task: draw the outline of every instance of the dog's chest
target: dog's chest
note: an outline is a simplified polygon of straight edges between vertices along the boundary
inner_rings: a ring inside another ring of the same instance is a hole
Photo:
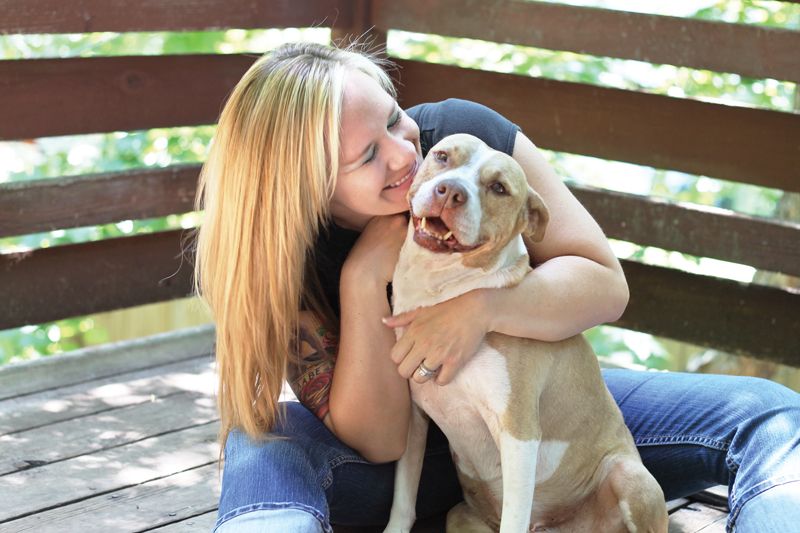
[[[445,386],[436,385],[432,380],[422,384],[411,381],[412,394],[415,401],[424,408],[431,417],[435,413],[450,414],[461,407],[477,410],[487,410],[500,415],[507,407],[511,390],[510,378],[505,357],[484,342],[479,349],[456,374],[452,382]]]
[[[411,381],[411,392],[414,400],[444,432],[454,450],[465,449],[475,449],[475,454],[484,453],[476,450],[476,444],[488,439],[493,447],[499,430],[500,421],[511,400],[512,387],[506,359],[501,353],[484,343],[478,351],[456,375],[453,381],[445,386],[440,386],[431,381],[421,384]]]

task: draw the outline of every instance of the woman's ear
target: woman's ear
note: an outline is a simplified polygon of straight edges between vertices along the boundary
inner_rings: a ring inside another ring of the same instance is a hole
[[[543,240],[545,231],[549,220],[549,212],[541,196],[529,187],[526,205],[527,211],[527,226],[524,231],[524,235],[533,242],[540,242]]]

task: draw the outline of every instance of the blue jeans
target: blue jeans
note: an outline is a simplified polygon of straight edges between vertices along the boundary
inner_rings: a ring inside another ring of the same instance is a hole
[[[800,531],[800,432],[800,394],[769,381],[756,378],[678,373],[640,372],[616,369],[603,371],[605,381],[620,408],[636,442],[644,463],[661,485],[668,500],[688,495],[714,484],[728,485],[731,512],[727,530],[748,533]],[[228,437],[216,533],[278,531],[287,533],[332,532],[330,524],[361,526],[383,526],[388,519],[393,490],[394,463],[372,464],[338,440],[317,418],[297,402],[286,403],[286,417],[274,433],[282,438],[255,443],[236,430]],[[462,499],[444,434],[431,424],[417,505],[418,518],[443,513]]]

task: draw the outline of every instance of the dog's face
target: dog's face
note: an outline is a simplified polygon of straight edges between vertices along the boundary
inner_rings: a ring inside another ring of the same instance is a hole
[[[462,252],[470,266],[481,266],[492,259],[511,239],[524,232],[534,243],[542,240],[548,217],[547,210],[541,198],[528,184],[523,170],[513,158],[490,148],[478,138],[463,133],[446,137],[431,149],[422,164],[409,191],[408,196],[415,231],[414,239],[417,244],[433,252],[444,253]]]

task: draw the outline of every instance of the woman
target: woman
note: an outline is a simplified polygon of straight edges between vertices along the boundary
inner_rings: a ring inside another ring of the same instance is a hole
[[[331,531],[331,524],[384,525],[391,505],[394,464],[404,451],[410,408],[407,379],[429,380],[418,368],[437,369],[436,383],[445,387],[488,331],[549,341],[560,340],[620,316],[629,298],[624,275],[602,232],[515,125],[485,107],[455,99],[402,111],[396,104],[392,84],[376,62],[362,53],[309,44],[284,45],[255,63],[235,88],[221,115],[217,134],[201,176],[198,205],[206,210],[196,249],[198,290],[213,312],[217,326],[217,357],[225,465],[217,531]],[[720,482],[731,486],[731,520],[739,531],[789,531],[797,522],[800,499],[800,403],[795,393],[764,380],[698,375],[607,371],[603,376],[621,408],[645,462],[670,499]],[[447,134],[468,132],[514,157],[549,207],[550,221],[545,239],[530,250],[537,267],[515,288],[474,291],[434,307],[392,318],[386,292],[406,229],[406,192],[426,150]],[[419,517],[445,512],[462,498],[443,435],[431,429],[417,508]],[[302,403],[278,404],[281,387],[287,377]],[[392,327],[406,326],[404,338],[396,344]]]

